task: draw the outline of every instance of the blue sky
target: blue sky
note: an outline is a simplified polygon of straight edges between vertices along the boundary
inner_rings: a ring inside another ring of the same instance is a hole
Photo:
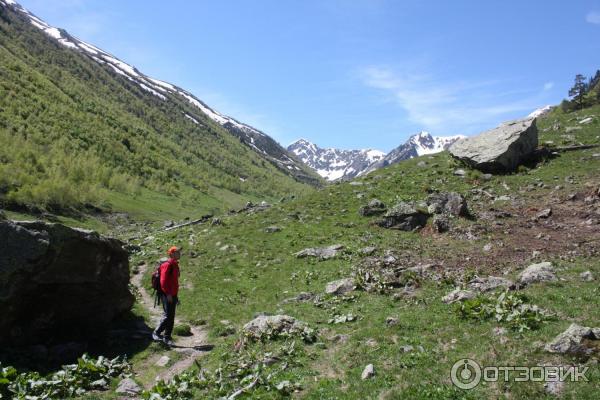
[[[420,130],[427,130],[436,135],[471,134],[490,128],[505,120],[523,116],[543,105],[559,103],[566,95],[576,72],[589,76],[600,68],[600,0],[476,1],[314,0],[158,1],[144,0],[20,0],[22,5],[52,25],[64,28],[72,34],[113,54],[150,76],[176,84],[190,91],[217,110],[263,130],[284,145],[302,136],[324,147],[392,149]]]

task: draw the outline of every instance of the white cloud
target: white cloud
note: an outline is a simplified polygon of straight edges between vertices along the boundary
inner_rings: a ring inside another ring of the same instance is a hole
[[[590,11],[586,16],[586,21],[589,23],[596,24],[600,24],[600,12],[596,11]]]
[[[547,90],[551,90],[554,86],[554,82],[546,82],[543,87],[543,89],[547,91]]]
[[[431,130],[437,134],[472,133],[483,127],[492,127],[506,117],[514,117],[515,114],[524,116],[543,103],[543,91],[522,90],[503,92],[501,82],[496,80],[484,81],[450,81],[439,78],[420,67],[420,73],[410,69],[395,69],[379,66],[370,66],[360,70],[360,77],[366,86],[384,91],[390,100],[395,101],[407,114],[408,119],[420,129]],[[552,88],[552,82],[544,84],[544,89]]]

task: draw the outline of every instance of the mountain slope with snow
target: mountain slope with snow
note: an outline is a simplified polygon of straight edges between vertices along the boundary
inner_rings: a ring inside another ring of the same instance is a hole
[[[40,30],[63,46],[79,52],[138,86],[145,91],[163,101],[169,101],[175,96],[183,99],[193,106],[195,110],[201,112],[213,121],[222,126],[239,139],[243,143],[251,148],[282,171],[300,181],[313,184],[318,184],[318,180],[313,173],[297,160],[272,138],[259,130],[216,111],[189,92],[172,84],[146,76],[133,66],[102,50],[71,35],[64,30],[51,26],[24,8],[13,0],[0,0],[0,4],[10,7],[16,11],[32,25]],[[182,111],[189,120],[200,125],[199,119]]]
[[[461,135],[443,137],[439,136],[433,136],[425,130],[420,133],[413,135],[404,143],[391,151],[382,159],[372,164],[364,173],[368,173],[374,170],[409,159],[420,156],[430,154],[437,153],[445,150],[458,140],[465,137]]]
[[[371,149],[359,150],[343,150],[332,148],[321,148],[303,138],[287,146],[287,150],[293,153],[303,162],[318,173],[322,177],[330,181],[341,179],[350,179],[356,176],[371,164],[381,159],[386,154],[380,151]]]
[[[304,139],[300,139],[288,146],[288,151],[292,152],[303,162],[324,178],[330,181],[341,179],[350,179],[368,172],[411,158],[443,151],[456,141],[464,136],[459,135],[446,137],[433,136],[424,131],[410,137],[407,141],[387,154],[377,150],[354,150],[324,149]]]

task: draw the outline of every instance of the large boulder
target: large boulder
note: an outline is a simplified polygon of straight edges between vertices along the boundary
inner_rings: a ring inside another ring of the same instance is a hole
[[[383,218],[377,222],[378,225],[385,228],[396,229],[407,231],[411,231],[426,225],[429,215],[412,204],[404,202],[399,202],[394,207],[384,214]]]
[[[496,172],[513,171],[531,155],[538,146],[538,134],[535,117],[526,119],[507,122],[491,130],[482,133],[476,136],[463,139],[456,142],[448,149],[452,156],[479,170],[486,172]]]
[[[15,222],[6,220],[0,222],[0,307],[2,314],[0,321],[0,344],[35,344],[86,337],[99,333],[118,315],[130,310],[135,299],[128,289],[129,279],[128,255],[119,240],[103,237],[95,232],[69,228],[60,224],[49,224],[42,222]]]

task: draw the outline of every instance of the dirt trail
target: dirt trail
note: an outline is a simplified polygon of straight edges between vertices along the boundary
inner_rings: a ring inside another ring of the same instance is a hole
[[[174,347],[170,350],[164,352],[168,356],[173,351],[181,354],[183,357],[160,373],[157,378],[161,380],[168,380],[177,374],[192,366],[195,360],[203,355],[207,351],[201,351],[195,348],[196,346],[207,345],[207,332],[199,327],[191,326],[192,335],[187,337],[176,336],[174,340],[177,347]],[[150,324],[152,328],[157,326],[162,315],[162,306],[154,307],[154,297],[147,291],[142,283],[142,280],[148,267],[145,264],[138,267],[139,272],[131,278],[131,283],[138,289],[141,296],[139,300],[145,307],[149,311],[151,318]],[[176,316],[175,325],[182,323]],[[150,363],[157,362],[153,358]]]

